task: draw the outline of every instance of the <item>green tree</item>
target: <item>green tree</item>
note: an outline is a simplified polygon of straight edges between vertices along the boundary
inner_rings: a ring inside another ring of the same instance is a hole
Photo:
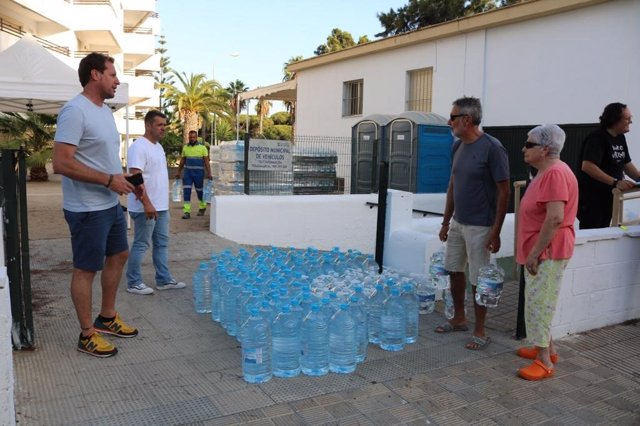
[[[380,12],[377,16],[384,30],[375,37],[386,37],[411,31],[428,26],[487,11],[496,8],[519,3],[526,0],[413,0],[409,0],[408,4],[395,10],[391,8],[388,13]]]
[[[225,141],[234,140],[236,135],[234,127],[232,122],[231,122],[226,118],[218,121],[215,130],[216,136],[216,140],[221,141]]]
[[[292,72],[288,70],[289,65],[293,64],[293,63],[301,61],[305,58],[299,55],[297,56],[291,57],[288,61],[283,64],[283,71],[284,75],[283,78],[283,82],[289,81],[295,79],[295,73]]]
[[[30,179],[33,181],[48,181],[48,173],[46,169],[47,163],[52,159],[54,138],[56,125],[56,118],[54,115],[31,113],[0,113],[0,133],[2,137],[0,144],[3,148],[16,149],[23,145],[27,156],[26,163],[30,170]]]
[[[271,115],[270,117],[276,125],[291,125],[290,119],[290,115],[288,112],[284,111],[280,111]]]
[[[173,132],[166,132],[162,139],[159,141],[163,148],[165,152],[167,158],[167,162],[169,166],[175,166],[180,157],[183,145],[183,141],[182,137],[177,134]]]
[[[292,140],[293,134],[292,130],[292,126],[288,125],[273,125],[265,128],[263,136],[267,139],[278,140]]]
[[[185,144],[188,139],[188,132],[193,130],[197,132],[200,128],[206,116],[210,113],[214,113],[220,116],[228,115],[229,109],[221,87],[215,80],[206,80],[205,74],[191,74],[188,76],[183,72],[182,74],[172,69],[172,74],[180,81],[181,88],[176,85],[162,84],[159,86],[166,89],[165,96],[169,99],[174,111],[178,113],[180,119],[183,124],[183,140]]]
[[[331,33],[327,38],[326,44],[319,45],[313,53],[317,55],[320,55],[345,49],[357,45],[350,33],[337,28],[334,28]],[[360,37],[357,44],[365,43],[369,41],[366,35]]]
[[[283,66],[283,73],[284,71],[283,81],[287,81],[294,80],[296,77],[295,73],[288,70],[289,66],[294,63],[303,60],[303,56],[294,56],[289,59]],[[295,102],[285,101],[284,104],[286,109],[290,116],[289,123],[293,129],[295,121],[295,117],[296,111],[295,106]],[[292,141],[295,133],[291,132],[291,139]]]
[[[164,94],[166,89],[161,85],[172,85],[174,82],[170,67],[170,58],[166,54],[167,52],[165,36],[161,35],[158,41],[158,46],[155,52],[160,54],[160,70],[154,73],[154,78],[157,90],[159,88],[159,110],[168,115],[169,100],[165,99]]]

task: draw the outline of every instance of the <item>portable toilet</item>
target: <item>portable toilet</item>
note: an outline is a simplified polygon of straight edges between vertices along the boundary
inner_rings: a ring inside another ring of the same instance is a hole
[[[443,193],[447,191],[452,163],[451,152],[453,137],[446,118],[437,114],[414,111],[408,111],[394,117],[386,126],[386,135],[389,146],[389,188],[416,193]]]
[[[378,191],[378,166],[381,160],[381,154],[384,144],[385,126],[393,117],[392,115],[378,114],[373,114],[356,123],[352,128],[352,148],[351,181],[351,194],[374,193]]]

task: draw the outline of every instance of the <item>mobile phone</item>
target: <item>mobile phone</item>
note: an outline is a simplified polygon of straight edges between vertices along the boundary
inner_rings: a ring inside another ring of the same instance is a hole
[[[126,180],[136,187],[144,183],[143,177],[142,173],[138,173],[125,177]]]

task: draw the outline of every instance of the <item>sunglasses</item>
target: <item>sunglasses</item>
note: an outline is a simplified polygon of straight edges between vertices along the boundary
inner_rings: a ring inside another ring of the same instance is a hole
[[[525,142],[524,146],[526,149],[530,149],[536,146],[540,146],[540,144],[532,142],[526,141],[528,142]]]
[[[455,119],[459,117],[468,116],[468,114],[454,114],[450,115],[450,121],[454,121]]]

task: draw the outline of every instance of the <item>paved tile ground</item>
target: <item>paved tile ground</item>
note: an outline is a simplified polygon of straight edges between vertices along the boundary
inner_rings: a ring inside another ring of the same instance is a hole
[[[419,341],[400,353],[388,353],[370,345],[367,359],[353,374],[277,379],[261,385],[248,385],[241,377],[239,344],[207,316],[194,313],[190,288],[141,296],[126,293],[123,279],[117,305],[122,316],[141,330],[136,339],[114,339],[121,353],[107,360],[90,357],[74,350],[79,329],[69,297],[70,249],[68,239],[31,240],[31,264],[37,349],[14,353],[17,422],[21,425],[324,425],[368,425],[559,424],[640,424],[640,326],[636,323],[623,324],[559,340],[560,361],[554,378],[536,384],[519,379],[514,372],[527,363],[513,354],[519,343],[511,338],[515,324],[516,284],[509,288],[501,311],[496,311],[489,322],[493,343],[482,352],[463,349],[468,333],[436,334],[432,329],[444,319],[439,312],[421,317]],[[173,234],[170,249],[171,270],[178,279],[188,280],[199,261],[208,257],[211,251],[237,245],[204,231]],[[94,284],[94,312],[99,308],[99,284]],[[154,277],[150,263],[144,265],[145,277]]]

